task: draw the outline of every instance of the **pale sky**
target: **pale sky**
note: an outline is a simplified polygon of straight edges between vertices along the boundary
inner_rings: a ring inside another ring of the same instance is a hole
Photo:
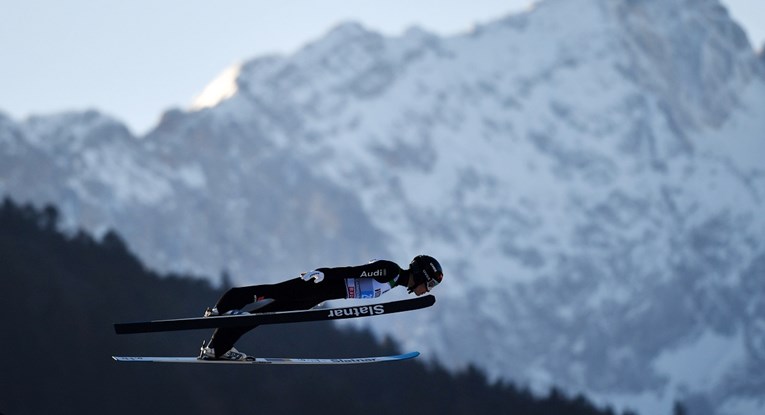
[[[0,110],[18,120],[34,115],[71,110],[98,109],[126,123],[137,134],[142,134],[154,125],[165,110],[172,108],[187,108],[207,84],[230,65],[269,53],[291,53],[306,43],[317,39],[340,22],[356,20],[368,28],[388,35],[399,35],[414,24],[439,35],[451,35],[467,31],[477,23],[487,22],[524,9],[530,4],[529,0],[282,0],[141,0],[119,1],[89,0],[1,0],[0,9]],[[745,28],[754,47],[759,50],[765,42],[765,0],[722,0],[735,20]]]

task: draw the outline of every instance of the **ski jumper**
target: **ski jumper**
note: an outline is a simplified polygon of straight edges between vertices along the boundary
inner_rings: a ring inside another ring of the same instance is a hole
[[[304,310],[310,309],[328,300],[356,298],[376,298],[399,285],[407,286],[409,278],[395,262],[384,260],[377,260],[364,265],[355,266],[315,269],[324,273],[324,279],[318,283],[297,278],[275,284],[266,284],[232,288],[224,293],[215,306],[221,314],[233,310],[240,310],[252,303],[262,299],[274,299],[271,303],[255,310],[259,313]],[[247,332],[258,326],[238,328],[216,328],[208,346],[214,349],[217,358],[233,347],[236,342]]]

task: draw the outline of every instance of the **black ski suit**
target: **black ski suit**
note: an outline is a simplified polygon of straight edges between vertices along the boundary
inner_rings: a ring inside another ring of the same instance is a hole
[[[222,295],[215,306],[221,314],[231,310],[242,310],[245,306],[263,298],[275,300],[273,302],[254,311],[258,313],[303,310],[311,309],[327,300],[349,298],[376,298],[398,285],[407,286],[410,277],[408,270],[403,270],[396,263],[385,260],[377,260],[364,265],[355,266],[315,269],[324,273],[324,278],[321,282],[305,281],[300,277],[275,284],[266,284],[232,288]],[[219,357],[233,347],[235,342],[247,332],[258,326],[241,328],[220,328],[216,329],[208,345],[215,350],[215,356]]]

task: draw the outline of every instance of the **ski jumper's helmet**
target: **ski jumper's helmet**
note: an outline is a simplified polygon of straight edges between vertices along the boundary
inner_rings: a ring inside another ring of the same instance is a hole
[[[411,274],[414,279],[414,287],[419,285],[425,283],[429,291],[441,282],[443,277],[442,267],[435,258],[425,255],[417,255],[410,263],[410,268]]]

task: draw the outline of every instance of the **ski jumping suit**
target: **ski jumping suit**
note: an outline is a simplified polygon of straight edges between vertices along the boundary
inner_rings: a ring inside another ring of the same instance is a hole
[[[259,299],[273,299],[273,302],[255,310],[259,313],[304,310],[310,309],[327,300],[349,298],[376,298],[399,285],[407,286],[409,278],[396,263],[385,260],[377,260],[364,265],[332,268],[318,268],[324,275],[322,282],[305,281],[300,277],[280,283],[231,288],[223,295],[215,306],[221,314],[231,310],[240,310]],[[235,342],[255,326],[240,328],[217,328],[208,346],[215,349],[216,358],[233,347]]]

